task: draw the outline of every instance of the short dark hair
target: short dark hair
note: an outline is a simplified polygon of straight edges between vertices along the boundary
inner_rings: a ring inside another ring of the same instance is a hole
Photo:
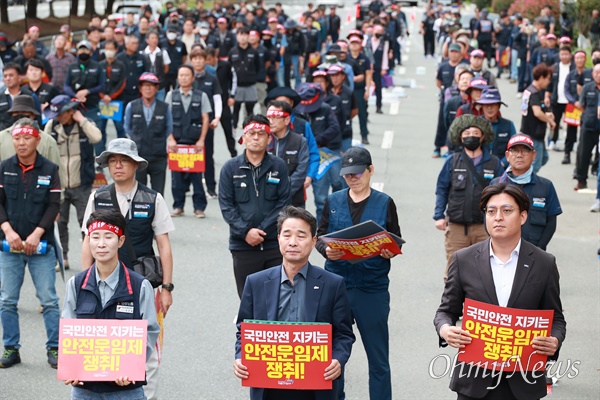
[[[117,48],[118,50],[118,45],[116,41],[113,39],[107,39],[109,40],[105,40],[104,45],[105,49],[107,44],[112,44],[116,50]]]
[[[86,30],[87,34],[91,34],[89,33],[96,31],[102,33],[103,31],[103,29],[99,27],[95,26],[90,26],[86,28]],[[98,18],[100,17],[96,16],[94,17],[98,17]],[[93,16],[92,18],[94,18]]]
[[[216,49],[213,47],[207,47],[205,51],[207,56],[216,57]]]
[[[189,55],[190,59],[191,60],[197,57],[201,57],[205,59],[207,58],[207,51],[206,51],[200,47],[201,48],[196,47],[191,51]]]
[[[553,68],[548,66],[544,63],[540,63],[540,64],[533,68],[532,75],[533,73],[533,79],[536,80],[550,76],[553,72]]]
[[[243,127],[245,127],[250,124],[254,122],[255,122],[269,126],[270,126],[270,122],[267,118],[267,117],[261,114],[254,114],[246,117],[243,122]]]
[[[520,186],[504,182],[487,186],[482,193],[480,203],[480,210],[484,212],[491,197],[497,195],[504,193],[511,196],[516,202],[520,212],[525,211],[529,211],[530,207],[530,202],[529,198],[525,192]]]
[[[269,102],[268,107],[272,106],[282,110],[283,111],[290,114],[292,113],[292,106],[288,103],[284,101],[273,100]]]
[[[147,39],[152,35],[156,35],[157,38],[160,39],[158,32],[154,30],[149,30],[146,35],[146,39]]]
[[[4,72],[13,68],[20,76],[22,72],[21,66],[17,63],[11,62],[7,62],[9,63],[4,64],[2,71]]]
[[[245,26],[241,27],[237,29],[237,34],[249,34],[249,29]]]
[[[30,58],[26,63],[24,67],[25,67],[25,71],[27,70],[29,66],[33,66],[34,67],[43,70],[41,71],[45,71],[44,63],[39,59],[34,58]]]
[[[298,208],[290,205],[284,208],[279,214],[277,221],[277,231],[280,235],[283,223],[288,219],[292,218],[297,219],[301,219],[309,224],[312,238],[316,236],[317,228],[317,221],[315,217],[308,211],[302,208]]]
[[[126,221],[122,214],[118,211],[114,209],[106,209],[102,210],[97,210],[91,213],[86,223],[86,229],[95,221],[100,221],[116,226],[121,229],[122,232],[126,232]]]
[[[560,47],[559,51],[569,51],[567,52],[572,53],[572,51],[571,47],[565,45]]]
[[[21,45],[22,48],[27,47],[34,46],[35,48],[35,42],[32,40],[29,39],[22,42]]]
[[[187,69],[191,72],[192,76],[193,77],[195,73],[194,70],[192,66],[188,64],[184,64],[179,67],[178,71],[182,69]]]

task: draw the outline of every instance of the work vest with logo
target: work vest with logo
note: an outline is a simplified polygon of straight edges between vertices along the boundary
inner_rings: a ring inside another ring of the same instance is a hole
[[[131,125],[132,129],[131,138],[136,144],[138,149],[139,155],[144,158],[149,157],[166,157],[167,118],[168,106],[165,102],[155,99],[155,104],[154,113],[149,124],[146,123],[143,99],[139,98],[131,103]]]
[[[191,102],[186,113],[184,107],[180,89],[177,89],[172,92],[172,104],[173,128],[173,136],[178,144],[187,145],[193,145],[198,141],[201,135],[202,125],[202,92],[199,90],[192,90],[192,95]]]

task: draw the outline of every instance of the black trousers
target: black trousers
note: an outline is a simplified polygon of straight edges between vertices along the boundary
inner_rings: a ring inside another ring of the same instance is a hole
[[[214,159],[214,130],[209,127],[205,140],[205,169],[204,176],[206,184],[207,190],[215,192],[216,190],[215,170]]]
[[[226,95],[222,107],[222,115],[220,121],[225,137],[227,145],[228,150],[233,158],[237,153],[235,144],[235,140],[236,140],[233,136],[233,130],[231,109],[227,104],[227,100]]]
[[[380,110],[382,106],[382,83],[381,66],[374,66],[373,79],[373,81],[375,84],[376,106],[377,110]],[[385,58],[388,55],[384,55]]]
[[[447,131],[447,127],[445,126],[444,115],[444,103],[443,99],[444,97],[443,92],[440,92],[440,101],[438,115],[438,123],[437,127],[434,141],[435,149],[439,151],[442,147],[446,145]]]
[[[249,116],[253,114],[253,109],[257,102],[241,102],[235,101],[233,112],[233,127],[237,129],[239,119],[239,115],[241,108],[242,104],[244,104],[246,111],[247,116]]]
[[[424,54],[425,56],[429,55],[433,56],[435,52],[435,36],[434,32],[426,32],[424,36]]]
[[[136,180],[141,183],[147,186],[148,184],[148,176],[150,177],[151,183],[151,188],[164,196],[164,191],[166,179],[167,157],[144,157],[148,162],[148,167],[142,171],[136,170]]]
[[[241,299],[241,297],[247,276],[252,274],[280,264],[282,263],[282,256],[278,247],[272,249],[260,250],[260,245],[258,245],[255,250],[240,251],[236,250],[231,250],[233,261],[234,277],[235,277],[238,294]]]
[[[457,400],[517,400],[517,398],[512,392],[506,378],[501,378],[500,382],[496,388],[490,391],[482,398],[478,399],[471,397],[458,393]],[[497,378],[495,378],[492,384],[494,386],[497,382]]]
[[[586,181],[592,157],[592,152],[594,148],[598,143],[600,135],[600,129],[593,130],[585,129],[581,129],[577,155],[577,164],[576,173],[578,181]]]
[[[552,137],[552,141],[556,143],[559,138],[559,128],[560,122],[563,117],[567,104],[552,104],[552,110],[556,124]],[[569,153],[573,150],[573,146],[576,141],[577,137],[577,127],[575,126],[567,125],[567,133],[565,141],[565,153]]]

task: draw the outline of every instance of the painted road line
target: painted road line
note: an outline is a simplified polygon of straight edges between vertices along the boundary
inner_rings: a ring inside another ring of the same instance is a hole
[[[393,139],[394,135],[394,131],[388,130],[390,131],[385,131],[383,137],[381,148],[384,149],[391,149],[392,147]]]
[[[390,109],[389,114],[392,115],[397,115],[399,111],[400,102],[398,101],[394,102],[393,101],[390,105]]]

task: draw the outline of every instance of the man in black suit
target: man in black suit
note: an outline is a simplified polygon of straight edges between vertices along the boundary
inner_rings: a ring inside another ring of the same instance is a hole
[[[320,391],[251,388],[250,393],[251,400],[308,400],[336,400],[338,396],[339,378],[344,367],[350,356],[352,345],[355,339],[352,329],[351,309],[343,278],[337,275],[310,264],[308,259],[316,243],[317,221],[307,210],[290,206],[280,213],[277,223],[279,245],[283,260],[283,264],[252,274],[247,278],[241,300],[237,320],[236,359],[234,365],[234,374],[241,379],[248,379],[249,373],[246,366],[242,364],[240,323],[247,319],[292,322],[315,322],[330,323],[332,327],[332,361],[323,374],[325,380],[333,380],[332,390],[318,390]]]
[[[559,278],[555,257],[521,239],[521,226],[526,222],[529,208],[529,200],[525,192],[516,185],[501,183],[484,188],[479,208],[485,213],[485,224],[491,238],[456,252],[450,265],[442,300],[433,321],[440,339],[440,347],[450,346],[461,349],[472,342],[468,332],[454,325],[461,315],[465,298],[505,307],[533,310],[554,310],[554,319],[550,337],[536,337],[532,342],[532,349],[553,359],[558,358],[558,351],[566,336],[566,323],[564,319],[560,297]],[[484,371],[457,363],[451,377],[450,388],[458,394],[458,400],[483,399],[540,399],[546,395],[545,370],[529,371],[525,377],[519,372],[512,374],[504,373],[492,376],[490,371]]]

